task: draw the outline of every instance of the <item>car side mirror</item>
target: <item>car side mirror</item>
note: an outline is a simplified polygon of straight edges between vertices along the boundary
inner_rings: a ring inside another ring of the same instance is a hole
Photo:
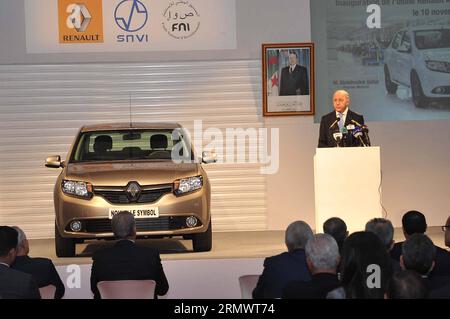
[[[206,151],[202,153],[202,162],[206,164],[213,163],[217,162],[217,157],[216,153]]]
[[[45,162],[45,166],[51,168],[58,168],[63,167],[63,163],[61,161],[61,157],[58,155],[54,155],[56,156],[51,156],[47,157],[46,161]]]

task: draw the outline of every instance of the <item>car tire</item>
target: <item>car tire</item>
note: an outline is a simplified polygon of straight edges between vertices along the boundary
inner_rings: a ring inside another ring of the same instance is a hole
[[[73,257],[75,256],[76,246],[75,240],[71,238],[62,238],[60,234],[57,227],[56,222],[55,223],[55,248],[57,257]]]
[[[420,80],[416,72],[412,72],[411,75],[411,88],[412,98],[414,103],[416,107],[421,108],[427,107],[428,101],[423,92],[423,91]]]
[[[193,249],[196,252],[201,252],[210,251],[212,247],[212,223],[210,220],[208,228],[205,233],[194,234],[192,239]]]
[[[385,82],[385,86],[388,93],[388,94],[392,95],[396,93],[398,86],[396,83],[392,82],[389,70],[386,64],[384,67]]]

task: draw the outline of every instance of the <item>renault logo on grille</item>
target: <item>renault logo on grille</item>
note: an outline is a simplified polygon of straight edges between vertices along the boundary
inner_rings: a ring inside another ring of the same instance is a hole
[[[126,191],[130,200],[137,200],[141,192],[141,188],[138,183],[134,182],[130,182],[127,187]]]

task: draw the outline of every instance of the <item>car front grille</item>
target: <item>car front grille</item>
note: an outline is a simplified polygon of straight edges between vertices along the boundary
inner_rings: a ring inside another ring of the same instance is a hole
[[[127,194],[125,187],[94,187],[94,195],[100,196],[104,198],[109,202],[113,204],[145,203],[152,203],[157,201],[164,195],[172,192],[172,187],[171,183],[166,185],[152,186],[143,186],[140,194],[136,200],[132,201]]]
[[[185,223],[185,217],[161,217],[157,218],[135,219],[137,232],[148,231],[163,231],[181,229],[186,228]],[[91,233],[105,233],[112,232],[111,223],[111,219],[91,219],[82,221],[83,225],[83,231]]]

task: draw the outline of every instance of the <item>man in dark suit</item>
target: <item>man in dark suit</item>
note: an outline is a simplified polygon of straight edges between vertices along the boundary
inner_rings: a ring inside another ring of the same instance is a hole
[[[101,297],[96,284],[101,281],[126,280],[143,280],[147,279],[156,281],[155,295],[165,295],[169,288],[168,282],[165,275],[158,250],[153,248],[136,246],[135,242],[136,238],[136,229],[134,217],[130,212],[121,212],[114,216],[111,223],[114,234],[119,241],[114,246],[100,250],[94,253],[91,274],[91,289],[94,294],[94,298],[98,299]]]
[[[400,257],[400,264],[402,268],[415,271],[421,275],[430,292],[430,298],[450,298],[450,277],[446,276],[431,275],[431,273],[436,264],[435,262],[436,256],[436,247],[427,235],[419,233],[415,233],[408,237],[404,242],[402,246],[402,254]]]
[[[297,64],[297,55],[295,51],[291,51],[289,54],[289,66],[284,67],[281,72],[280,87],[280,96],[297,95],[309,95],[309,82],[308,78],[307,69],[302,66]]]
[[[425,215],[418,211],[412,210],[404,214],[402,218],[402,226],[403,232],[405,239],[408,239],[411,235],[416,234],[424,234],[427,229],[427,224]],[[436,254],[435,259],[435,264],[430,276],[450,276],[450,253],[444,249],[438,246],[435,246]],[[391,257],[396,260],[399,260],[402,253],[402,246],[404,242],[396,243],[391,251]]]
[[[390,220],[382,218],[373,218],[367,222],[365,227],[365,231],[374,233],[381,241],[386,248],[389,255],[395,243],[393,238],[394,234],[394,228]],[[398,260],[396,260],[391,257],[392,271],[394,273],[400,272],[401,268]]]
[[[318,147],[347,147],[360,146],[362,145],[360,139],[353,136],[352,132],[359,127],[364,125],[364,120],[363,116],[349,109],[350,99],[348,92],[344,90],[338,90],[333,95],[333,101],[334,111],[331,112],[323,116],[321,120],[320,127]]]
[[[282,298],[287,299],[325,299],[328,293],[341,286],[337,274],[337,268],[340,261],[340,256],[338,246],[333,237],[327,234],[317,234],[307,243],[305,248],[307,265],[312,275],[311,281],[292,281],[284,287]]]
[[[15,226],[13,228],[18,232],[17,256],[13,265],[12,268],[32,275],[38,286],[40,288],[50,285],[56,286],[55,299],[61,299],[64,295],[65,291],[65,287],[52,261],[46,258],[32,258],[28,256],[29,250],[29,244],[25,234],[19,227]]]
[[[309,281],[311,277],[306,264],[306,260],[304,248],[309,239],[313,237],[312,231],[308,224],[302,221],[296,221],[289,225],[285,233],[285,241],[288,251],[278,255],[266,258],[264,262],[264,269],[252,294],[254,299],[271,298],[281,298],[283,289],[288,282],[295,280]]]
[[[31,275],[13,269],[9,267],[14,261],[16,257],[17,235],[17,231],[10,227],[6,226],[0,226],[0,299],[40,299],[40,294],[37,286]]]

